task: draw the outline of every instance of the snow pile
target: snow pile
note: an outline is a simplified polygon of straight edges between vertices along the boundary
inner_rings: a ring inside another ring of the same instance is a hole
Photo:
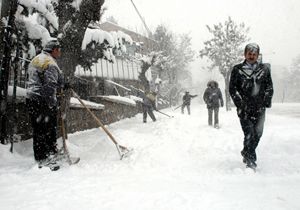
[[[174,111],[170,109],[160,110],[175,117],[169,118],[156,112],[157,122],[142,123],[142,114],[107,126],[110,131],[120,145],[134,148],[134,153],[128,158],[121,161],[115,146],[103,131],[95,129],[69,135],[68,146],[70,153],[74,156],[80,156],[81,160],[78,164],[70,167],[66,165],[56,172],[50,172],[48,168],[39,169],[33,159],[31,140],[16,144],[14,154],[9,153],[9,146],[0,145],[0,196],[1,208],[6,210],[15,209],[53,209],[62,210],[68,208],[74,210],[81,209],[130,210],[134,209],[153,210],[193,210],[197,209],[222,210],[287,210],[300,210],[299,196],[300,188],[300,146],[299,142],[300,118],[292,115],[296,111],[299,115],[300,109],[300,104],[296,105],[298,109],[289,109],[290,105],[280,104],[274,104],[274,108],[268,109],[267,113],[264,133],[257,150],[258,160],[258,168],[256,173],[244,167],[240,153],[243,142],[243,136],[238,119],[234,110],[230,112],[220,109],[220,129],[215,129],[207,125],[207,110],[205,106],[192,102],[191,109],[192,115],[182,115],[179,110]]]
[[[81,99],[85,105],[89,108],[98,109],[104,109],[104,105],[97,103],[89,101],[88,101]],[[70,99],[70,103],[71,107],[79,107],[83,108],[83,106],[79,101],[77,98],[71,97]]]
[[[136,102],[143,102],[143,99],[139,97],[133,95],[129,95],[129,98],[135,101]]]
[[[136,102],[133,100],[129,98],[120,96],[110,95],[108,96],[98,96],[100,97],[108,101],[109,101],[121,104],[132,106],[136,106]]]

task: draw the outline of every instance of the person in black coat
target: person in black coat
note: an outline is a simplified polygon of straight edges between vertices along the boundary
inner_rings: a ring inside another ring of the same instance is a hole
[[[208,123],[211,127],[212,123],[212,116],[214,112],[214,126],[215,128],[219,128],[219,116],[218,118],[219,109],[220,105],[222,108],[224,104],[223,101],[223,99],[222,94],[217,82],[215,81],[210,81],[207,83],[207,87],[204,93],[203,98],[207,106],[208,112]]]
[[[183,115],[184,113],[184,108],[187,107],[188,114],[190,115],[191,111],[190,113],[190,109],[191,99],[197,96],[198,95],[190,95],[188,91],[186,91],[185,94],[182,99],[183,101],[182,105],[181,106],[181,111]]]
[[[245,59],[244,62],[234,66],[231,74],[229,86],[229,91],[232,99],[237,108],[237,112],[244,135],[244,146],[241,154],[243,157],[243,162],[247,164],[248,167],[255,168],[257,159],[255,151],[257,147],[263,132],[265,117],[265,109],[271,107],[271,102],[273,94],[273,87],[270,70],[270,65],[258,62],[258,58],[260,49],[256,43],[246,44],[244,52]]]

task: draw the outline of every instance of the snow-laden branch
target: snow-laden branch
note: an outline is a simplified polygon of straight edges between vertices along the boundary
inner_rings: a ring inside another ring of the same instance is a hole
[[[51,37],[48,30],[44,27],[43,26],[36,23],[33,23],[30,19],[24,18],[24,22],[27,32],[28,30],[28,35],[30,39],[41,39],[42,41],[42,45],[44,46],[51,38]]]
[[[26,6],[28,8],[33,8],[35,9],[43,15],[56,30],[58,30],[58,26],[59,26],[58,22],[58,18],[55,13],[52,5],[51,0],[19,0],[19,4]]]
[[[76,10],[79,10],[82,0],[73,0],[72,5]]]
[[[98,28],[87,28],[85,34],[82,44],[82,50],[85,50],[88,44],[94,41],[99,44],[103,43],[104,41],[105,40],[106,40],[111,48],[122,48],[123,45],[124,46],[123,40],[127,43],[131,45],[133,44],[133,42],[132,38],[128,35],[121,31],[117,31],[107,32],[102,30]]]
[[[43,47],[51,38],[49,31],[43,26],[37,23],[36,19],[37,19],[36,14],[30,15],[27,17],[21,14],[24,9],[22,6],[18,6],[17,12],[16,12],[15,16],[17,21],[23,25],[24,25],[26,30],[28,33],[28,37],[31,39],[35,40],[40,39],[42,42]]]
[[[94,41],[99,44],[103,43],[105,39],[108,42],[109,46],[114,47],[115,45],[114,39],[113,38],[110,33],[107,32],[100,29],[95,29],[87,28],[85,33],[84,38],[82,42],[82,50],[85,50],[88,44]]]

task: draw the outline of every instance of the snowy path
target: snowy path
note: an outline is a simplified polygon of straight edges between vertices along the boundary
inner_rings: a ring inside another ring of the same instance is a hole
[[[268,110],[265,126],[265,132],[258,149],[258,173],[253,173],[250,169],[246,169],[241,161],[240,151],[242,147],[242,132],[235,111],[227,112],[223,108],[220,112],[221,129],[218,130],[207,126],[207,109],[202,105],[192,104],[192,116],[181,115],[179,109],[174,112],[170,109],[163,111],[176,117],[170,119],[155,112],[158,119],[156,123],[150,122],[143,124],[141,115],[112,124],[108,128],[121,145],[133,147],[135,151],[131,157],[120,161],[116,150],[114,146],[101,130],[95,129],[70,135],[69,149],[72,154],[81,156],[81,162],[71,167],[64,167],[55,172],[51,172],[47,169],[38,169],[33,160],[32,147],[31,141],[16,145],[16,151],[12,156],[8,151],[9,146],[0,145],[0,201],[1,209],[101,209],[109,210],[128,209],[144,210],[207,209],[243,209],[247,210],[260,209],[284,209],[293,210],[300,209],[300,149],[300,118],[291,114],[296,110],[300,110],[300,104],[287,105],[275,104],[273,110]]]

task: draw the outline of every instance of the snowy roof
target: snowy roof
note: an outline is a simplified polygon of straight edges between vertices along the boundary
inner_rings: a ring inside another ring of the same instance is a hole
[[[96,96],[104,99],[105,99],[105,100],[113,102],[122,104],[132,106],[136,106],[136,102],[133,100],[129,98],[125,97],[112,95],[107,95],[109,96]]]

